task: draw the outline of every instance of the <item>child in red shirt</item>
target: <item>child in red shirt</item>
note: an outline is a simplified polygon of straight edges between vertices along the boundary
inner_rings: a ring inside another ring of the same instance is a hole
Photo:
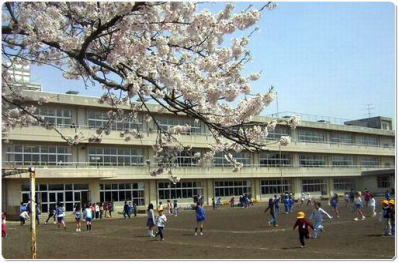
[[[293,230],[298,226],[299,235],[299,239],[301,244],[301,248],[302,248],[306,247],[305,246],[304,238],[309,239],[309,232],[308,228],[310,227],[310,228],[314,229],[313,225],[306,219],[305,218],[305,213],[303,212],[298,212],[297,215],[297,219],[294,225]]]

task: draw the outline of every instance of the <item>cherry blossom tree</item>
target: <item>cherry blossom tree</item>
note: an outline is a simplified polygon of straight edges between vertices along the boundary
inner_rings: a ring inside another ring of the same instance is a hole
[[[228,151],[261,150],[268,148],[264,137],[279,124],[284,123],[294,128],[298,123],[298,118],[294,117],[285,119],[273,120],[267,123],[254,121],[254,117],[258,115],[273,101],[275,93],[272,87],[263,94],[251,94],[251,82],[259,79],[260,72],[244,76],[242,71],[252,57],[247,47],[252,35],[257,30],[253,27],[265,11],[275,8],[275,3],[267,2],[260,10],[249,6],[246,10],[235,13],[233,4],[226,4],[221,12],[198,11],[198,3],[190,2],[7,2],[3,5],[2,48],[3,56],[2,79],[3,129],[39,124],[54,130],[71,145],[81,143],[100,143],[103,136],[110,133],[111,125],[115,120],[123,118],[137,118],[138,113],[145,114],[145,119],[158,127],[158,135],[153,147],[158,159],[169,160],[150,174],[155,175],[170,172],[172,180],[179,180],[172,175],[173,158],[177,153],[190,147],[179,143],[179,135],[189,130],[191,126],[177,126],[163,131],[147,104],[155,103],[161,106],[163,112],[186,115],[198,122],[204,123],[214,138],[215,143],[209,146],[210,151],[202,155],[196,154],[199,164],[204,165],[210,161],[216,152],[225,152],[225,157],[238,171],[243,165],[235,160]],[[85,86],[93,86],[105,90],[100,102],[109,104],[112,109],[108,112],[109,120],[106,126],[98,130],[89,138],[85,138],[78,131],[74,137],[65,136],[59,128],[48,123],[35,113],[36,106],[48,102],[44,96],[36,104],[24,96],[20,89],[13,85],[7,70],[14,63],[25,64],[48,65],[59,69],[67,79],[82,79]],[[128,138],[140,138],[145,135],[136,130],[121,131],[121,136]],[[232,39],[231,43],[225,43],[227,36],[240,31],[245,36]],[[290,142],[290,138],[282,137],[279,143],[284,146]],[[127,112],[120,109],[120,105],[129,105],[131,109]]]

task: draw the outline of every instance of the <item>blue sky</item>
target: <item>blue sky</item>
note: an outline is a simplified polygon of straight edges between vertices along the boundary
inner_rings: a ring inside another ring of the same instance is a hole
[[[340,2],[335,3],[331,2],[322,3],[316,2],[281,2],[276,9],[264,12],[261,21],[256,25],[261,29],[253,35],[249,48],[253,56],[253,62],[249,64],[244,72],[247,73],[263,71],[262,78],[253,84],[254,92],[266,92],[272,84],[278,92],[278,103],[279,111],[289,111],[350,119],[368,117],[367,104],[373,104],[372,116],[380,115],[395,118],[395,7],[392,3],[374,2],[365,3],[359,2],[348,3]],[[55,69],[32,67],[32,80],[43,85],[44,91],[63,92],[71,89],[80,91],[82,95],[101,95],[101,92],[93,90],[84,90],[80,82],[66,81]],[[275,113],[277,109],[275,101],[265,110],[264,114]],[[212,11],[218,9],[222,3],[204,5]],[[247,2],[237,4],[237,9],[244,8],[252,3]],[[252,5],[259,7],[265,3],[255,3]]]

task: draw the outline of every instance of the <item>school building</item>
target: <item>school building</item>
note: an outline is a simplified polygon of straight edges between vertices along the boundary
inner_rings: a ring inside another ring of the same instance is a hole
[[[103,137],[102,143],[84,143],[70,146],[53,130],[37,126],[17,128],[3,135],[2,150],[2,209],[10,214],[17,213],[21,201],[27,202],[30,194],[29,174],[25,169],[31,166],[35,167],[37,197],[43,212],[47,212],[50,206],[60,202],[64,203],[66,211],[72,211],[74,203],[114,201],[116,207],[121,206],[125,200],[135,202],[143,208],[150,203],[177,199],[180,204],[190,204],[195,195],[202,194],[206,204],[211,204],[212,198],[220,197],[224,200],[249,192],[253,199],[263,202],[276,193],[293,192],[297,198],[303,191],[315,197],[327,197],[335,193],[342,194],[353,189],[362,190],[366,188],[375,193],[382,193],[394,187],[395,165],[395,135],[390,118],[376,117],[340,123],[334,120],[318,119],[310,121],[303,118],[296,130],[280,124],[265,140],[276,141],[283,135],[292,136],[292,143],[284,147],[271,143],[268,151],[232,153],[234,157],[245,166],[239,171],[234,173],[222,154],[216,154],[212,167],[204,168],[197,166],[194,153],[205,153],[213,139],[204,125],[186,117],[162,113],[157,105],[149,105],[163,129],[171,126],[189,124],[192,128],[187,134],[181,135],[181,143],[193,146],[191,151],[179,153],[173,173],[182,179],[174,185],[165,174],[154,177],[149,174],[157,165],[152,147],[156,137],[155,123],[144,121],[144,115],[139,114],[137,119],[114,123],[110,134]],[[94,134],[96,129],[105,125],[110,106],[99,102],[98,98],[82,96],[72,92],[65,94],[50,93],[32,89],[23,91],[34,102],[43,96],[48,96],[49,102],[38,107],[38,114],[59,128],[65,136],[72,136],[79,130],[87,138]],[[144,133],[144,138],[126,140],[120,133],[127,129],[136,129]],[[256,121],[269,121],[270,117],[259,116]],[[128,105],[120,107],[128,110]]]

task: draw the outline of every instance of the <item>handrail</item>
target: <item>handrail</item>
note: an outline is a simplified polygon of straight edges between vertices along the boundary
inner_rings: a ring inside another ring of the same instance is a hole
[[[113,163],[107,163],[104,165],[103,163],[85,162],[69,162],[47,163],[43,164],[39,163],[29,163],[21,164],[21,162],[13,161],[3,161],[2,164],[3,169],[6,167],[22,168],[31,166],[35,166],[35,168],[46,168],[67,167],[84,168],[82,167],[91,168],[107,168],[105,167],[114,168],[145,168],[150,169],[160,167],[156,163],[149,166],[143,163],[139,163],[134,165],[116,165]],[[378,164],[380,165],[305,165],[307,166],[295,164],[287,165],[274,165],[252,164],[247,164],[241,169],[250,168],[281,168],[285,169],[294,168],[335,168],[395,168],[395,165],[389,165],[389,166]],[[174,169],[203,168],[195,164],[191,164],[183,165],[181,164],[177,166]],[[231,168],[232,166],[227,164],[217,165],[214,164],[208,168]]]
[[[350,143],[345,142],[325,141],[315,141],[299,139],[295,138],[291,138],[292,143],[313,143],[324,144],[337,145],[354,146],[369,147],[380,148],[391,149],[395,148],[395,144],[389,144],[388,146],[382,145],[364,144],[356,142]],[[91,127],[87,125],[68,124],[57,124],[53,126],[60,129],[85,129],[94,130],[98,128]],[[188,131],[180,135],[187,136],[199,136],[212,137],[211,133],[203,132],[194,132]],[[142,129],[138,131],[147,134],[153,134],[157,132],[153,130],[142,130]],[[263,141],[277,141],[279,140],[271,139],[267,137]],[[110,131],[121,132],[125,130],[111,129]],[[39,126],[38,124],[34,126]]]

